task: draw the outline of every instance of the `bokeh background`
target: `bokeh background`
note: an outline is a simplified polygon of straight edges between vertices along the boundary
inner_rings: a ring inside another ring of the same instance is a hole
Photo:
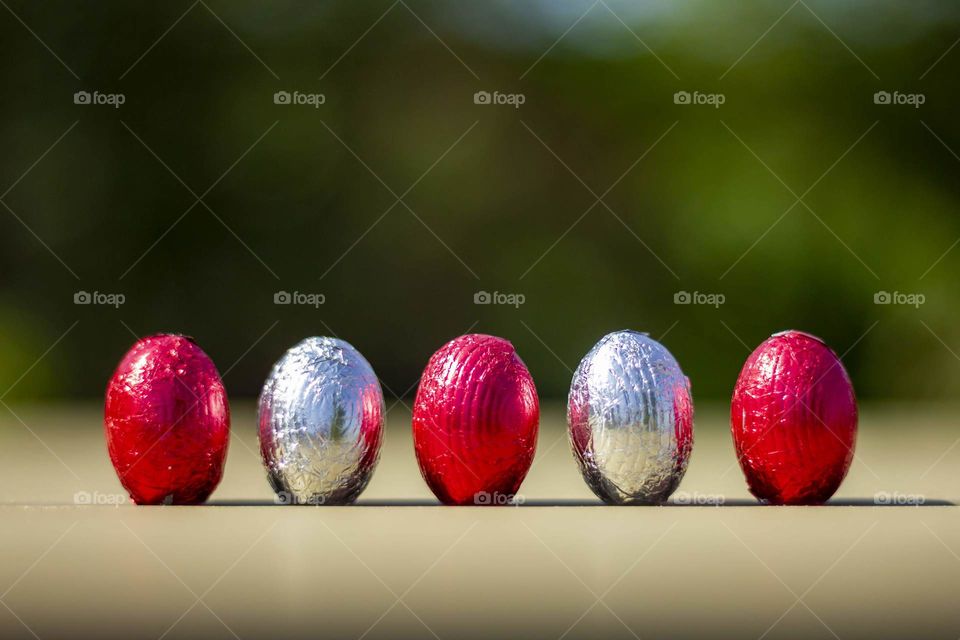
[[[335,334],[355,344],[370,360],[392,395],[409,396],[429,355],[445,341],[469,330],[501,335],[513,341],[545,398],[565,398],[572,367],[608,331],[632,327],[662,339],[690,376],[697,399],[726,400],[747,353],[774,331],[795,327],[821,336],[843,356],[860,396],[867,399],[951,399],[960,389],[960,247],[960,123],[957,118],[960,4],[941,2],[441,2],[15,2],[0,7],[0,57],[6,89],[0,102],[0,274],[0,400],[97,399],[118,360],[137,336],[166,330],[193,335],[218,364],[232,397],[253,397],[281,352],[307,335]],[[123,94],[122,106],[75,104],[77,91]],[[74,304],[80,291],[124,295],[122,306]],[[277,91],[324,95],[320,106],[274,103]],[[323,295],[323,305],[274,304],[281,291]],[[522,95],[523,105],[476,104],[477,91]],[[480,291],[523,295],[523,305],[473,303]],[[875,103],[879,91],[922,96],[923,105]],[[723,105],[676,104],[674,95],[722,95]],[[674,303],[680,292],[699,293],[722,305]],[[879,292],[889,292],[894,304],[875,304]]]

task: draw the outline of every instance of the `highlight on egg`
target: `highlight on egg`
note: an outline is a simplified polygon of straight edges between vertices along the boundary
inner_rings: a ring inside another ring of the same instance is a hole
[[[161,334],[139,339],[125,355],[108,383],[105,396],[104,425],[109,456],[122,484],[136,504],[196,504],[204,502],[218,485],[222,477],[229,441],[230,414],[225,388],[213,362],[192,339],[181,335]]]
[[[539,423],[539,403],[533,379],[511,343],[501,338],[479,334],[468,334],[450,341],[432,355],[422,375],[414,403],[412,425],[416,457],[424,480],[442,503],[457,505],[500,505],[515,502],[517,492],[531,465],[536,447]]]
[[[693,403],[689,381],[672,355],[664,346],[644,333],[625,330],[607,334],[583,358],[574,374],[569,394],[567,411],[568,433],[573,453],[585,482],[596,495],[609,504],[657,504],[666,501],[680,483],[685,473],[693,445]]]
[[[367,360],[350,344],[337,338],[310,337],[289,349],[274,366],[262,389],[258,407],[259,438],[262,460],[267,472],[268,481],[282,503],[322,505],[352,504],[367,486],[379,460],[385,411],[383,394],[377,377]]]
[[[750,490],[758,499],[773,504],[803,505],[824,503],[837,491],[848,471],[854,456],[858,418],[857,405],[853,385],[839,358],[820,338],[798,331],[786,331],[772,335],[749,356],[737,380],[731,404],[731,428],[737,456]]]

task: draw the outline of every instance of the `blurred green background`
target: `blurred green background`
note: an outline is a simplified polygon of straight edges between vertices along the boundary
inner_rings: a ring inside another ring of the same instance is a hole
[[[363,351],[393,395],[409,395],[429,355],[445,341],[468,330],[505,336],[515,344],[545,398],[565,398],[573,367],[603,333],[630,327],[662,339],[690,376],[697,399],[727,399],[747,353],[774,331],[795,327],[822,336],[843,357],[861,397],[871,399],[953,398],[960,389],[960,247],[960,125],[957,118],[960,6],[957,2],[391,2],[7,2],[0,11],[3,78],[0,175],[0,400],[96,398],[135,335],[169,331],[191,334],[217,362],[232,397],[254,396],[279,354],[306,335],[336,334]],[[73,303],[80,291],[125,295],[122,306]],[[74,103],[77,91],[124,95],[122,106]],[[277,91],[323,94],[323,105],[274,103]],[[280,291],[324,295],[323,305],[274,304]],[[523,295],[523,305],[473,303],[480,291]],[[723,105],[677,104],[675,93],[722,95]],[[523,105],[475,103],[478,92],[522,95]],[[875,103],[880,90],[895,96],[922,95],[923,105]],[[680,293],[723,304],[675,304]],[[879,292],[889,292],[893,304],[874,304]]]

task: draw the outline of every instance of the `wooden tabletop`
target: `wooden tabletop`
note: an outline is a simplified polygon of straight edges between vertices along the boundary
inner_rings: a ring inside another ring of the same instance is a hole
[[[380,466],[358,505],[347,507],[290,507],[275,504],[260,465],[251,403],[234,406],[233,437],[224,480],[208,505],[200,507],[138,507],[128,504],[106,455],[99,406],[15,406],[0,417],[0,638],[239,638],[334,637],[357,638],[631,638],[635,637],[826,638],[960,637],[960,508],[959,407],[863,406],[856,460],[838,495],[825,507],[758,506],[748,493],[735,459],[723,407],[699,407],[692,463],[672,505],[661,507],[606,507],[584,485],[568,448],[561,404],[545,403],[537,457],[522,489],[522,507],[439,507],[420,477],[413,454],[407,406],[392,406]]]

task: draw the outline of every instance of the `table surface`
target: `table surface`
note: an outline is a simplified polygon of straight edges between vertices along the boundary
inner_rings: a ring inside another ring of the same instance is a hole
[[[139,507],[128,504],[106,455],[99,406],[14,406],[0,418],[0,637],[275,638],[310,636],[358,638],[452,638],[501,636],[538,638],[785,637],[960,637],[960,507],[959,406],[870,405],[863,408],[855,464],[837,496],[825,507],[758,506],[748,493],[736,462],[723,407],[699,408],[692,462],[674,501],[696,503],[649,507],[604,507],[583,484],[567,444],[561,404],[545,404],[537,456],[522,489],[523,507],[440,507],[422,481],[413,454],[406,404],[391,406],[380,466],[358,504],[350,507],[296,507],[275,505],[260,465],[252,404],[234,406],[232,442],[224,480],[208,505],[200,507]]]

